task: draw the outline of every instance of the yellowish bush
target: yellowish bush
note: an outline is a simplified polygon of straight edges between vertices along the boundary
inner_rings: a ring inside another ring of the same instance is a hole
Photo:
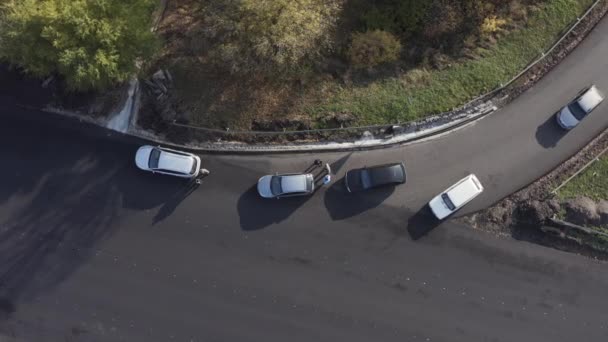
[[[489,34],[497,32],[502,30],[502,27],[507,24],[507,20],[503,19],[501,19],[495,16],[493,16],[485,18],[481,26],[481,32],[484,34]]]

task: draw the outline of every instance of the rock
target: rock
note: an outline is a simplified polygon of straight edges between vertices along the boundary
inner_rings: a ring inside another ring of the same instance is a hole
[[[365,133],[364,131],[361,137],[362,140],[370,140],[374,138],[373,134],[369,131],[365,131]]]
[[[595,202],[587,197],[582,196],[572,199],[568,200],[564,205],[566,213],[566,220],[572,223],[581,225],[588,224],[596,224],[600,221],[600,217],[597,212],[597,206]]]
[[[606,200],[602,200],[597,204],[596,211],[599,217],[600,222],[598,222],[602,225],[608,225],[608,201]]]
[[[406,129],[402,126],[398,125],[393,125],[391,126],[390,126],[385,130],[385,134],[390,135],[397,135],[402,134],[405,130]]]

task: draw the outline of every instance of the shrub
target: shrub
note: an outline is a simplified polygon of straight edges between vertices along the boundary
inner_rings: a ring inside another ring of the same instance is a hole
[[[216,15],[217,21],[224,29],[216,55],[222,63],[227,63],[233,71],[247,71],[292,69],[302,62],[312,60],[332,48],[332,36],[340,6],[338,1],[312,0],[274,0],[270,1],[250,0],[242,0],[234,7],[226,6],[220,9]]]
[[[401,49],[401,45],[394,35],[385,31],[377,30],[361,33],[354,33],[351,46],[349,50],[349,57],[352,65],[358,68],[371,67],[384,63],[396,61],[398,59]]]
[[[508,21],[504,19],[500,19],[495,16],[490,16],[492,17],[485,18],[481,26],[481,32],[484,34],[489,34],[497,32],[502,30],[502,26],[506,25]]]
[[[0,24],[0,58],[22,67],[27,71],[40,77],[55,73],[62,75],[70,89],[78,90],[101,89],[131,77],[136,70],[135,61],[139,58],[145,58],[153,54],[156,43],[154,36],[150,31],[151,15],[155,5],[155,0],[135,0],[127,2],[123,0],[10,0],[2,5],[3,20]]]

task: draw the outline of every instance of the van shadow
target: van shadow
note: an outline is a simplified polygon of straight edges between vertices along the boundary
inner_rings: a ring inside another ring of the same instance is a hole
[[[383,187],[357,193],[349,193],[346,189],[344,183],[344,178],[332,184],[326,191],[324,199],[324,203],[329,213],[332,220],[341,220],[349,218],[364,212],[377,207],[384,202],[387,198],[391,196],[395,190],[394,186]]]
[[[537,141],[542,147],[547,148],[552,148],[556,147],[559,141],[566,135],[567,131],[563,129],[557,124],[556,120],[555,115],[551,115],[542,125],[538,126],[535,136]]]
[[[427,235],[428,234],[442,223],[442,221],[438,220],[431,211],[427,204],[408,219],[407,225],[407,229],[410,235],[413,240],[417,240]]]
[[[242,230],[249,231],[259,230],[267,227],[273,224],[279,223],[286,219],[307,201],[309,200],[311,196],[302,196],[277,199],[267,199],[261,198],[257,191],[257,185],[254,185],[241,195],[237,204],[237,210],[239,214],[240,224]]]

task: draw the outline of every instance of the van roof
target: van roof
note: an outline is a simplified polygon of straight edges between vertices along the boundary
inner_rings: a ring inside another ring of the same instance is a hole
[[[483,188],[479,182],[474,175],[469,175],[456,184],[450,189],[447,192],[450,199],[456,207],[460,207],[470,200],[474,196],[483,191]]]

